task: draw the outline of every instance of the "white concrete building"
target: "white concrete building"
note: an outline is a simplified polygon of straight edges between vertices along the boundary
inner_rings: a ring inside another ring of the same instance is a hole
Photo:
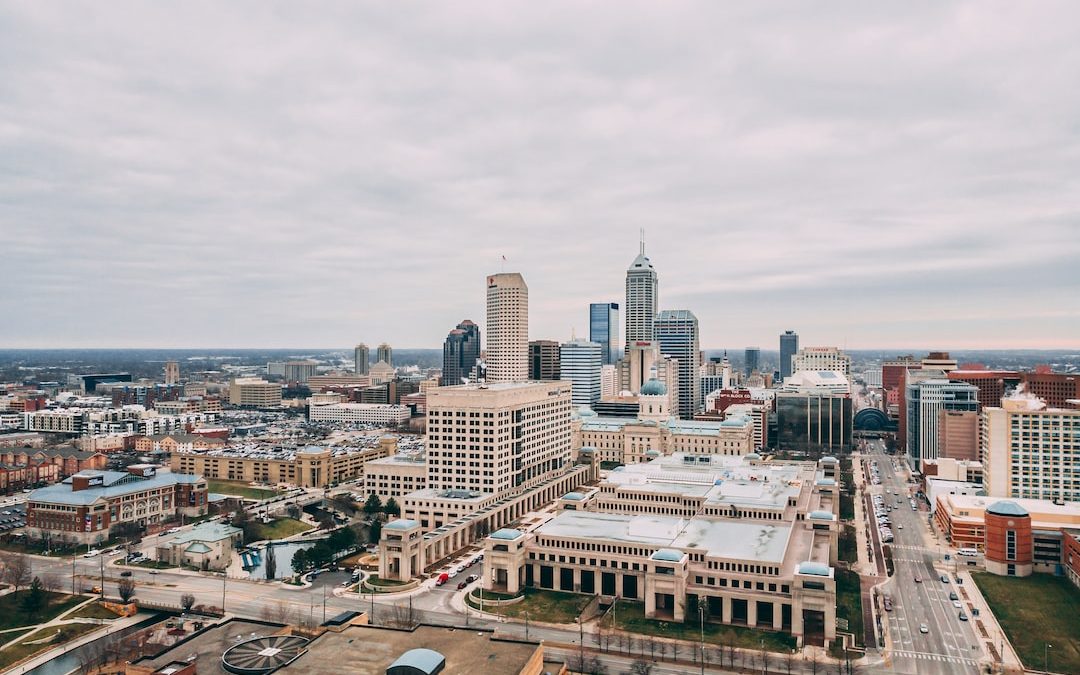
[[[641,241],[639,254],[626,272],[625,295],[626,351],[634,342],[655,340],[655,321],[658,305],[658,279],[657,274],[645,252],[644,241]]]
[[[578,338],[562,344],[560,348],[560,380],[572,383],[572,401],[575,407],[583,405],[590,406],[601,398],[601,375],[603,352],[603,345]]]
[[[1021,394],[1002,399],[1002,407],[985,408],[981,416],[980,449],[984,471],[984,482],[991,497],[1027,498],[1060,501],[1080,501],[1080,410],[1048,408],[1041,400],[1030,395]]]
[[[834,347],[806,347],[798,350],[792,358],[792,372],[805,371],[830,371],[840,373],[849,383],[851,379],[851,357],[838,348]]]
[[[528,379],[528,287],[520,273],[501,273],[487,276],[486,353],[486,378],[488,382],[520,382]]]
[[[366,424],[386,426],[395,426],[407,421],[410,417],[410,410],[407,406],[388,404],[337,403],[324,405],[312,405],[309,409],[309,420],[315,422],[336,422]]]

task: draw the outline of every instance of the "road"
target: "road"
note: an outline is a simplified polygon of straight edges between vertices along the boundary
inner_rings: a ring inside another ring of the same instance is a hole
[[[978,663],[981,653],[970,622],[961,621],[958,617],[961,610],[953,606],[948,594],[957,590],[951,577],[947,584],[938,579],[945,572],[934,569],[937,549],[926,547],[928,510],[912,511],[909,502],[910,487],[903,472],[903,458],[895,459],[885,454],[883,441],[873,441],[868,444],[870,458],[877,461],[881,479],[881,485],[866,485],[869,492],[883,495],[885,503],[894,509],[889,514],[895,539],[892,545],[895,574],[881,589],[892,596],[894,611],[886,613],[888,630],[892,639],[892,672],[923,675],[967,673],[979,673]],[[925,624],[928,630],[925,634],[920,631],[920,624]],[[898,471],[893,462],[900,462]]]

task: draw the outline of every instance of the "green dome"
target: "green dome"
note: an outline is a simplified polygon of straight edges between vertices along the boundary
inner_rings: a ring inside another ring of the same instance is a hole
[[[652,378],[641,387],[640,394],[647,396],[663,396],[667,394],[666,386],[656,378]]]
[[[1025,517],[1029,515],[1027,511],[1017,503],[1011,501],[1003,500],[991,504],[987,509],[987,513],[1000,516]]]

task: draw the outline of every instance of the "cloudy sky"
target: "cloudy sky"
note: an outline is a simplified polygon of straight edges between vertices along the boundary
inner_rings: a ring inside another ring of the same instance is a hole
[[[259,3],[3,3],[0,14],[0,346],[329,347],[387,340],[399,347],[436,347],[459,319],[484,320],[484,276],[501,268],[523,272],[530,287],[532,337],[562,339],[587,333],[587,303],[622,299],[625,268],[636,255],[640,227],[659,275],[662,308],[691,308],[700,319],[703,347],[776,346],[778,332],[796,328],[806,344],[909,348],[1079,347],[1080,323],[1080,4],[1074,2],[722,3],[317,3]]]

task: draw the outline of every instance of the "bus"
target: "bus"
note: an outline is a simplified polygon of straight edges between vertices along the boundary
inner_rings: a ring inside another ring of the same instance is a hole
[[[979,555],[978,549],[974,548],[962,548],[957,550],[957,556],[973,557]]]

